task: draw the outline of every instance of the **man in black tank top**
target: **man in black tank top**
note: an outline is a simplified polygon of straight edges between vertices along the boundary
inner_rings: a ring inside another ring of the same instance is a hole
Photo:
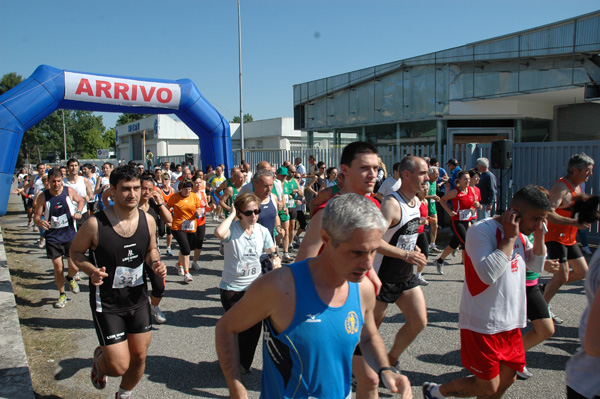
[[[424,296],[417,278],[413,272],[413,265],[422,266],[427,265],[427,258],[416,245],[420,220],[420,202],[416,196],[419,191],[427,191],[428,171],[428,166],[423,158],[408,156],[401,161],[399,169],[402,182],[400,189],[384,198],[381,210],[390,227],[384,235],[384,240],[403,251],[405,257],[399,258],[378,254],[373,265],[382,283],[382,287],[377,299],[375,310],[375,319],[378,326],[382,323],[389,303],[395,303],[405,316],[406,322],[397,335],[387,357],[391,364],[396,365],[401,354],[427,324],[427,313]]]
[[[59,291],[59,298],[53,307],[60,308],[65,306],[67,302],[65,291],[64,263],[62,257],[66,257],[69,265],[67,283],[74,294],[79,293],[79,287],[74,278],[78,270],[69,256],[69,249],[76,232],[75,222],[81,219],[85,201],[73,190],[63,185],[62,171],[58,168],[53,168],[48,173],[49,189],[42,192],[35,200],[35,214],[34,223],[41,229],[45,231],[47,257],[52,260],[53,265],[55,282]],[[77,210],[71,211],[71,203],[77,204]]]
[[[90,302],[93,319],[100,345],[95,350],[91,376],[93,385],[100,390],[106,386],[106,376],[122,376],[117,398],[128,399],[144,373],[146,355],[151,339],[151,320],[147,289],[143,270],[145,264],[150,265],[155,274],[162,278],[166,277],[166,266],[161,262],[156,242],[156,222],[138,208],[141,184],[139,174],[135,168],[127,165],[118,168],[110,175],[111,195],[115,205],[96,214],[87,221],[78,232],[71,246],[71,256],[77,266],[90,277]],[[84,254],[90,249],[90,261]]]

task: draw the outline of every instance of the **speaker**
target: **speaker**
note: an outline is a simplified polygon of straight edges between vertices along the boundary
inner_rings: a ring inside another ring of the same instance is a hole
[[[188,165],[194,165],[194,154],[192,153],[185,153],[185,164]]]
[[[512,150],[513,140],[502,139],[504,140],[496,140],[492,141],[491,146],[491,168],[498,169],[509,169],[512,165]]]

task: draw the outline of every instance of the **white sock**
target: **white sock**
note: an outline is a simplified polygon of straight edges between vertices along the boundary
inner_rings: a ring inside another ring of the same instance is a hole
[[[440,393],[440,389],[441,385],[435,385],[430,391],[433,397],[436,398],[446,398]]]
[[[417,272],[416,275],[417,278],[420,278],[422,273],[421,272]]]
[[[123,399],[130,399],[132,392],[131,390],[126,390],[120,387],[119,386],[118,397],[118,398]]]

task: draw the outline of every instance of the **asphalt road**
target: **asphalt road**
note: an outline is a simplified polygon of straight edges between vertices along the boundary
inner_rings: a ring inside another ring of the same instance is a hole
[[[212,234],[217,223],[208,221],[207,236],[201,260],[202,271],[193,273],[194,281],[185,285],[175,271],[176,257],[163,257],[168,266],[166,291],[161,307],[168,319],[166,324],[154,326],[144,376],[134,392],[135,398],[183,398],[198,397],[207,398],[228,397],[228,391],[217,360],[214,344],[214,327],[223,313],[218,290],[223,260],[218,251],[218,243]],[[22,306],[29,306],[29,317],[20,320],[22,324],[55,334],[75,331],[69,350],[50,361],[46,369],[52,381],[61,391],[73,393],[59,397],[83,397],[112,398],[118,388],[119,378],[109,378],[106,390],[98,391],[91,385],[90,378],[93,350],[98,344],[91,319],[87,276],[81,282],[81,294],[67,294],[70,300],[64,309],[54,309],[53,305],[58,295],[52,279],[52,267],[43,250],[34,245],[36,234],[24,228],[27,221],[17,196],[11,195],[9,212],[1,221],[7,244],[8,266],[17,261],[28,263],[30,277],[26,284],[28,290],[36,290],[38,302],[17,301]],[[426,267],[425,276],[431,284],[423,289],[427,303],[429,324],[401,357],[401,368],[411,381],[415,397],[421,397],[421,385],[426,381],[442,382],[468,374],[461,366],[459,349],[458,312],[463,281],[463,268],[458,257],[450,259],[444,275],[437,275],[433,266]],[[518,381],[507,391],[506,398],[565,398],[565,363],[578,347],[577,332],[580,317],[585,305],[583,284],[579,282],[562,289],[552,302],[554,311],[566,321],[557,327],[555,336],[527,353],[528,367],[535,375],[527,381]],[[386,344],[390,345],[404,318],[397,308],[390,306],[385,321],[380,330]],[[261,343],[253,367],[255,371],[244,377],[250,398],[259,398],[261,361]],[[382,387],[381,397],[391,397]],[[161,248],[164,256],[164,243],[161,239]]]

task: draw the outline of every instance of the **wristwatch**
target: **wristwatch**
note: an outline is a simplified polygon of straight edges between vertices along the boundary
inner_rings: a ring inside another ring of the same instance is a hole
[[[392,367],[391,366],[387,367],[383,367],[379,369],[378,374],[380,381],[382,378],[382,372],[387,371],[391,371],[396,374],[400,374],[400,373],[396,367]]]
[[[76,214],[80,214],[81,216],[82,212],[79,210],[78,210],[74,213]]]

